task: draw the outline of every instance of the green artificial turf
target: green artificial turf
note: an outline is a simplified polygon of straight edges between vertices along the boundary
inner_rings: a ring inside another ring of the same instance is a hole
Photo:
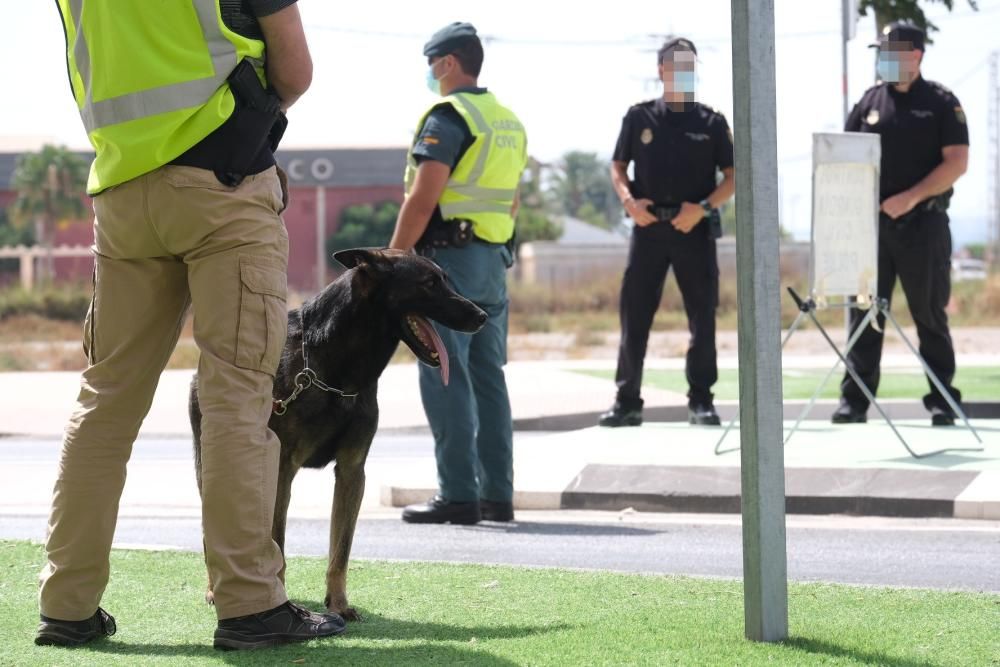
[[[964,400],[969,401],[1000,400],[1000,367],[959,367],[953,384],[960,389]],[[891,369],[882,372],[877,398],[896,399],[919,399],[928,392],[928,385],[924,376],[916,368],[906,371]],[[810,398],[828,371],[811,369],[807,370],[786,369],[783,374],[783,395],[785,400],[805,400]],[[645,369],[643,376],[643,386],[673,391],[684,394],[689,390],[683,370]],[[713,388],[716,400],[738,400],[738,375],[735,369],[720,369],[718,382]],[[842,366],[827,383],[820,398],[835,399],[839,396],[839,385],[843,375]],[[588,375],[613,380],[615,371],[600,369],[578,371]]]
[[[193,665],[231,663],[241,665],[472,665],[490,667],[517,665],[878,665],[905,667],[940,665],[996,665],[1000,650],[1000,597],[982,594],[854,587],[820,584],[789,586],[790,640],[777,644],[758,644],[743,639],[743,587],[736,581],[490,566],[354,561],[349,581],[351,600],[366,617],[341,637],[251,652],[225,653],[211,649],[215,613],[202,602],[203,564],[199,553],[115,551],[112,557],[112,577],[102,605],[117,618],[118,634],[76,649],[36,647],[32,642],[37,621],[36,582],[43,555],[39,544],[0,541],[0,665]],[[325,563],[312,557],[290,560],[288,587],[293,598],[314,608],[320,607]]]

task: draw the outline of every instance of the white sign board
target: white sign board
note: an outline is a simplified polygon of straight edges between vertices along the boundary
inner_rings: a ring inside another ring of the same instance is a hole
[[[813,137],[813,203],[810,275],[810,294],[820,307],[825,305],[830,297],[856,297],[860,303],[868,303],[877,290],[880,139],[878,135],[865,133],[815,133]]]

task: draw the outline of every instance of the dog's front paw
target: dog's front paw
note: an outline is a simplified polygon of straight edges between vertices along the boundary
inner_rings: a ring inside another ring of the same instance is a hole
[[[331,601],[331,596],[327,595],[323,603],[328,611],[340,615],[345,621],[352,622],[361,622],[363,619],[359,612],[354,608],[348,605],[345,599],[337,601]]]

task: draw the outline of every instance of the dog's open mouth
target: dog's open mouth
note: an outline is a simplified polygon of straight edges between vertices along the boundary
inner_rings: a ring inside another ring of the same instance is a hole
[[[429,321],[422,317],[413,314],[405,316],[405,325],[403,329],[403,340],[420,361],[430,366],[439,368],[443,383],[447,386],[449,379],[449,360],[447,352],[441,339]]]

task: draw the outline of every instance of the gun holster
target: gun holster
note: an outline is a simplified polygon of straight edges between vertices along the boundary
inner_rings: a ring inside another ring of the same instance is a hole
[[[436,215],[428,225],[417,245],[419,249],[454,248],[463,248],[473,241],[474,237],[472,222],[464,219],[444,220]]]
[[[229,186],[238,186],[245,177],[258,154],[267,147],[272,151],[276,150],[287,125],[287,119],[281,110],[279,97],[263,87],[250,60],[244,57],[226,79],[235,98],[236,107],[233,112],[232,122],[236,125],[236,134],[244,139],[236,145],[230,146],[227,155],[215,173],[220,182]]]
[[[721,221],[721,215],[719,209],[712,209],[712,211],[704,216],[700,222],[706,223],[710,234],[713,239],[717,239],[722,237],[723,233]],[[653,205],[647,206],[647,210],[656,217],[658,222],[665,222],[669,223],[681,210],[680,206]]]

